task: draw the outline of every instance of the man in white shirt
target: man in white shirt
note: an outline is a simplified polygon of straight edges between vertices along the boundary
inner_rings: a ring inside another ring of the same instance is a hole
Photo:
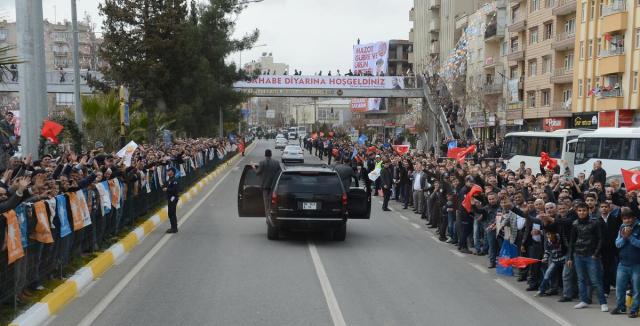
[[[422,166],[420,162],[416,162],[414,165],[414,170],[412,188],[413,192],[414,208],[414,212],[420,215],[422,211],[423,199],[424,199],[423,192],[425,186],[426,178],[425,178]]]

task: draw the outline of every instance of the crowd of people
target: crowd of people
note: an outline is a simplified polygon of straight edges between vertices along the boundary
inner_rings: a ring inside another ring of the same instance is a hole
[[[372,195],[383,197],[382,210],[388,212],[390,200],[398,201],[404,209],[411,209],[425,221],[429,228],[434,229],[441,241],[449,243],[463,253],[487,257],[487,267],[509,272],[512,267],[518,281],[527,283],[526,291],[535,291],[536,296],[559,296],[559,303],[577,300],[576,309],[585,308],[596,300],[603,312],[609,311],[608,300],[610,293],[616,299],[611,314],[627,314],[633,318],[637,317],[640,305],[640,216],[640,191],[625,191],[619,179],[609,179],[600,162],[596,163],[590,175],[580,174],[575,178],[567,168],[561,173],[559,168],[548,169],[543,166],[526,166],[523,161],[517,170],[507,170],[501,159],[487,159],[500,150],[494,142],[464,159],[439,157],[432,151],[406,152],[391,145],[379,143],[371,145],[344,140],[315,138],[304,140],[304,146],[309,152],[336,164],[336,171],[349,181],[354,174],[356,180],[364,183]],[[501,258],[528,257],[529,265],[522,268],[501,265]],[[633,305],[627,309],[626,296],[631,288]]]
[[[171,142],[156,144],[142,144],[130,152],[107,152],[101,142],[96,142],[94,150],[78,153],[67,151],[58,156],[44,155],[36,159],[29,155],[10,157],[0,177],[0,303],[12,299],[17,303],[28,301],[35,291],[41,289],[45,280],[56,278],[66,278],[71,271],[68,267],[72,260],[105,249],[115,241],[121,232],[134,226],[140,218],[174,194],[168,176],[175,176],[182,189],[198,180],[228,157],[237,149],[228,138],[204,139],[176,139]]]

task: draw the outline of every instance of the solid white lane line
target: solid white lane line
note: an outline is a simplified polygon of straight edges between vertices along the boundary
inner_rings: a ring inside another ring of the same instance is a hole
[[[316,272],[322,288],[330,313],[334,326],[347,326],[343,316],[334,293],[319,255],[316,247],[313,242],[309,241],[308,246]]]
[[[487,269],[483,267],[478,264],[469,262],[469,266],[470,265],[479,271],[485,274],[488,274],[488,270]]]
[[[459,257],[460,257],[464,258],[465,256],[465,255],[457,250],[453,249],[448,250],[455,255]]]
[[[553,311],[539,303],[531,297],[527,295],[519,290],[515,288],[506,281],[501,279],[495,279],[496,282],[502,286],[507,290],[521,299],[554,321],[560,325],[565,326],[573,326],[572,324],[557,314]]]
[[[421,228],[420,225],[419,225],[415,223],[411,223],[411,224],[414,228],[419,229]]]
[[[171,237],[176,235],[165,234],[158,243],[155,244],[152,248],[118,283],[79,323],[78,326],[91,326],[93,323],[128,284],[157,253],[168,241]],[[208,198],[226,178],[232,172],[231,168],[192,208],[185,214],[183,218],[178,221],[178,226],[180,226],[189,219],[192,215]]]

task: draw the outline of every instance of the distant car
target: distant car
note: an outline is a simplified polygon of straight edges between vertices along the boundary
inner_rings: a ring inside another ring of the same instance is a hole
[[[279,133],[278,133],[275,138],[277,139],[278,138],[287,138],[283,135],[285,134]]]
[[[288,141],[284,138],[276,138],[275,143],[276,141],[275,148],[276,149],[283,149],[288,145]]]
[[[238,190],[238,217],[266,217],[267,227],[267,239],[272,240],[278,240],[282,231],[329,231],[335,241],[344,241],[346,237],[346,224],[349,219],[369,219],[371,210],[371,198],[364,188],[353,187],[349,189],[345,189],[337,172],[332,168],[325,165],[319,166],[306,165],[284,166],[280,175],[271,190],[271,203],[266,212],[263,199],[263,188],[253,166],[246,165],[242,174]]]
[[[288,135],[288,139],[291,140],[296,140],[297,138],[297,134],[294,132],[289,132]]]
[[[282,163],[304,163],[304,156],[303,151],[301,147],[297,145],[287,145],[284,149],[281,158]]]

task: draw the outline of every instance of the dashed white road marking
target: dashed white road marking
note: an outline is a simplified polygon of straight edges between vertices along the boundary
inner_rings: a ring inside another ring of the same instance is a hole
[[[411,223],[411,224],[414,228],[419,229],[421,228],[420,225],[419,225],[415,223]]]
[[[557,314],[553,311],[546,307],[527,295],[514,287],[506,281],[501,279],[495,279],[495,281],[507,290],[521,299],[554,321],[560,325],[565,326],[573,326],[572,324]]]
[[[343,316],[334,293],[319,255],[316,247],[313,242],[309,241],[308,246],[316,272],[322,288],[330,313],[334,326],[347,326]]]
[[[488,274],[488,270],[487,269],[483,267],[478,264],[469,262],[469,266],[470,265],[479,271],[485,274]]]
[[[403,220],[407,221],[410,219],[406,217],[407,216],[401,215],[400,216]]]
[[[459,257],[464,258],[465,256],[464,254],[454,249],[450,249],[449,251],[455,255]]]

